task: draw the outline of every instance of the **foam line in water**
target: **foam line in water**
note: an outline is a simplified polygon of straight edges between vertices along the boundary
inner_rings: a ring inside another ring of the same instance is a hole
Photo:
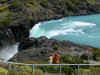
[[[36,24],[35,27],[34,26],[30,32],[31,36],[30,34],[30,37],[34,37],[47,36],[49,38],[59,35],[67,35],[69,33],[79,33],[84,34],[85,32],[84,33],[84,28],[96,26],[96,24],[87,22],[79,21],[69,21],[64,23],[62,22],[62,23],[57,25],[56,28],[57,29],[45,30],[45,28],[42,28],[42,25],[44,24],[40,23]],[[48,27],[48,22],[51,23],[54,21],[48,21],[47,24]],[[62,19],[58,21],[63,21]],[[57,21],[56,20],[56,22],[57,22]],[[49,23],[49,25],[50,25],[50,24]],[[53,28],[53,27],[52,26],[52,28]]]

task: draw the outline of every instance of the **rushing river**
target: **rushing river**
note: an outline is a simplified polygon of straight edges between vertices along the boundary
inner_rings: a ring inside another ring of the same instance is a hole
[[[30,32],[31,33],[30,37],[37,37],[35,38],[42,36],[47,36],[49,38],[54,38],[58,40],[69,40],[73,42],[81,44],[88,45],[100,48],[100,15],[90,15],[88,16],[80,16],[68,17],[57,20],[53,20],[44,22],[39,22],[41,23],[36,24]]]
[[[11,58],[16,54],[18,50],[17,51],[18,47],[18,44],[13,44],[15,45],[7,45],[0,50],[0,59],[4,59],[2,60],[7,61]]]
[[[91,15],[87,16],[83,16],[69,17],[57,20],[53,20],[44,22],[41,22],[35,25],[30,32],[30,37],[36,37],[36,38],[41,36],[45,36],[49,38],[54,38],[58,40],[69,40],[73,42],[82,44],[87,45],[89,45],[100,48],[100,15]],[[9,45],[5,47],[0,50],[0,58],[4,59],[6,61],[8,60],[17,53],[17,50],[18,44],[14,44],[16,45]]]

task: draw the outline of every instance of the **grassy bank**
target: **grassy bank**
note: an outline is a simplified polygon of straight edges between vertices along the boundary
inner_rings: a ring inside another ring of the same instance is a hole
[[[46,75],[46,73],[51,74],[59,74],[60,72],[60,71],[59,66],[44,66],[38,67],[40,66],[35,66],[34,70],[32,72],[32,67],[30,66],[25,66],[17,65],[13,65],[12,68],[12,70],[8,70],[7,68],[0,67],[0,75]],[[93,75],[99,75],[100,73],[100,66],[81,66],[79,70],[81,75],[90,75],[88,74]],[[77,69],[78,71],[77,66],[62,66],[61,69],[62,70],[61,73],[64,75],[77,75]]]

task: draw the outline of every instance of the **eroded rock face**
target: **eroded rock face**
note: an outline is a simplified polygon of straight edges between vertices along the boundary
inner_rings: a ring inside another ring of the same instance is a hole
[[[16,55],[13,59],[10,60],[16,59],[17,62],[20,62],[29,61],[27,60],[32,61],[47,61],[49,56],[51,55],[49,54],[53,52],[52,48],[32,48],[30,49],[29,49],[22,51],[17,54]]]
[[[48,47],[48,48],[53,47],[56,43],[57,45],[57,42],[60,42],[53,39],[48,39],[47,37],[43,36],[39,38],[27,38],[22,41],[19,45],[19,52],[25,49],[27,49],[31,47],[37,48]],[[59,43],[59,44],[60,44],[61,43]]]
[[[58,52],[61,56],[65,56],[69,55],[74,56],[79,56],[79,53],[82,55],[87,52],[85,48],[87,47],[85,46],[81,45],[72,43],[73,42],[67,41],[60,41],[53,39],[49,39],[43,36],[43,37],[38,38],[34,38],[26,39],[21,42],[19,46],[19,52],[9,61],[12,61],[16,59],[17,62],[21,62],[32,61],[43,62],[41,61],[47,62],[48,59],[50,55],[54,53],[54,52]],[[88,47],[90,46],[86,46]]]

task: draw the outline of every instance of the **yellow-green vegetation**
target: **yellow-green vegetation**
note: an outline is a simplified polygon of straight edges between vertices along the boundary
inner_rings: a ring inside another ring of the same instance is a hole
[[[67,16],[72,16],[74,13],[72,11],[64,10],[64,14]]]
[[[81,56],[82,61],[83,60],[88,60],[88,53],[84,54]]]
[[[8,70],[4,68],[0,67],[0,75],[45,75],[46,72],[53,74],[58,74],[60,70],[59,66],[35,66],[34,71],[32,71],[32,66],[28,66],[18,65],[12,65],[12,70]],[[100,73],[100,66],[81,66],[80,69],[80,74],[83,75],[99,75]],[[77,66],[62,66],[61,69],[63,74],[68,75],[77,75]]]
[[[81,75],[88,75],[90,73],[90,69],[82,69],[81,67],[80,71]]]
[[[12,70],[7,73],[7,75],[44,75],[44,74],[41,70],[37,69],[38,70],[34,70],[32,74],[32,71],[31,73],[27,72],[17,72]]]
[[[26,72],[17,72],[12,70],[8,72],[7,75],[32,75]]]
[[[81,68],[80,71],[81,75],[99,75],[100,73],[100,67],[95,67],[91,66],[87,68]]]
[[[48,6],[48,1],[46,0],[41,0],[40,5],[42,5],[42,6],[47,8]]]
[[[100,61],[100,49],[98,48],[94,48],[93,51],[93,55],[97,61]]]
[[[56,43],[53,47],[54,50],[58,51],[59,49],[59,47]]]
[[[100,56],[100,49],[98,48],[94,48],[93,50],[93,54],[97,56]]]
[[[72,2],[74,1],[70,0],[65,0],[66,4],[68,7],[74,9],[72,8],[76,8],[76,4]],[[77,0],[73,0],[75,1]]]
[[[70,64],[68,63],[73,64],[77,64],[82,63],[80,64],[85,63],[83,61],[76,56],[61,56],[60,60],[61,58],[61,63],[67,63]]]
[[[48,64],[48,62],[47,62],[43,61],[45,62],[41,61],[42,62],[38,61],[24,61],[25,64]]]
[[[37,68],[41,69],[43,72],[53,73],[55,74],[58,73],[59,73],[59,66],[42,66]],[[61,69],[62,69],[62,73],[64,73],[66,75],[71,75],[75,72],[73,68],[73,67],[66,66],[62,66]]]
[[[0,0],[0,3],[4,3],[10,0]]]
[[[42,70],[38,69],[35,69],[32,74],[33,75],[45,75]]]
[[[0,5],[0,28],[4,27],[6,24],[10,24],[11,22],[11,14],[8,8],[8,5]]]
[[[0,12],[2,12],[6,10],[8,10],[8,5],[6,4],[0,4]]]
[[[0,67],[0,74],[4,74],[4,75],[8,73],[8,70],[4,69],[6,68]]]
[[[12,65],[13,70],[12,68],[12,70],[8,70],[2,67],[0,67],[0,75],[44,75],[43,71],[39,69],[35,69],[32,73],[32,67],[31,66],[27,66],[17,65]]]
[[[18,7],[22,4],[20,2],[16,1],[12,3],[12,6],[14,7]]]
[[[95,0],[87,0],[90,5],[93,5],[97,2]]]
[[[65,2],[68,7],[68,9],[69,7],[71,11],[72,10],[76,8],[77,8],[78,5],[84,3],[84,2],[88,2],[89,5],[92,5],[99,4],[95,1],[97,0],[65,0]]]
[[[28,19],[31,20],[34,18],[32,16],[28,16]]]
[[[6,16],[1,18],[0,21],[0,28],[4,27],[6,25],[11,23],[12,21],[11,14],[9,12]]]
[[[27,7],[30,7],[34,8],[36,4],[36,0],[28,0],[23,4]]]

